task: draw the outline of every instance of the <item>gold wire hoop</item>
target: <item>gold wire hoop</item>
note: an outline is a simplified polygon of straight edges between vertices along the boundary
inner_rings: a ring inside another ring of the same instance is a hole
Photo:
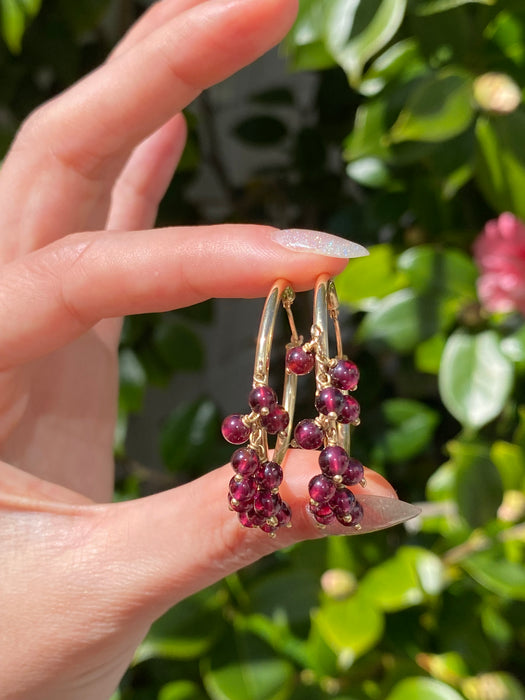
[[[316,343],[318,350],[315,354],[316,387],[317,391],[330,384],[330,379],[325,377],[327,366],[330,360],[329,345],[328,316],[331,318],[335,332],[337,351],[336,359],[344,359],[339,319],[339,301],[333,280],[326,274],[319,277],[316,282],[314,293],[312,336],[312,340]],[[350,454],[351,433],[349,424],[337,424],[337,443]]]
[[[269,384],[269,375],[271,351],[276,320],[281,303],[286,310],[292,335],[291,343],[295,344],[299,342],[291,309],[296,294],[288,281],[280,279],[275,282],[268,295],[262,313],[256,347],[253,380],[253,387]],[[281,464],[291,441],[297,386],[297,376],[285,372],[282,403],[289,416],[288,428],[278,433],[272,461]],[[268,444],[266,430],[259,437],[257,446],[252,445],[258,449],[263,460],[268,460]]]

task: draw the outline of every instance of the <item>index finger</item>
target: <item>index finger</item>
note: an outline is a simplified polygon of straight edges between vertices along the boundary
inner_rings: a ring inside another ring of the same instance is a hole
[[[103,227],[100,210],[104,216],[108,190],[134,147],[189,103],[205,88],[223,79],[258,57],[281,39],[293,21],[296,11],[296,0],[209,0],[182,12],[158,28],[131,48],[102,66],[64,94],[38,110],[26,123],[1,171],[0,227],[8,233],[4,246],[8,246],[11,258],[41,246],[66,234],[80,230],[92,230]]]

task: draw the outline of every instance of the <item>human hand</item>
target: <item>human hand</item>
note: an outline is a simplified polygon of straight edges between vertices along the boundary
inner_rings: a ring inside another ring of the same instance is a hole
[[[315,455],[294,451],[288,456],[283,494],[294,510],[294,527],[272,540],[260,532],[242,530],[225,506],[224,490],[232,471],[226,466],[180,488],[132,503],[110,504],[113,484],[112,448],[117,396],[117,349],[122,315],[182,307],[213,296],[263,297],[275,279],[285,277],[299,290],[311,287],[319,272],[338,274],[346,260],[284,248],[272,239],[272,228],[246,225],[152,230],[156,209],[184,146],[185,126],[179,111],[205,87],[226,77],[271,47],[284,35],[294,18],[297,0],[164,0],[152,6],[101,68],[32,115],[22,128],[0,172],[0,325],[2,332],[0,351],[0,536],[2,621],[1,626],[0,685],[5,699],[99,700],[110,696],[153,619],[182,598],[281,546],[320,534],[305,510],[304,485],[316,469]],[[392,488],[378,476],[369,472],[367,493],[393,497]]]

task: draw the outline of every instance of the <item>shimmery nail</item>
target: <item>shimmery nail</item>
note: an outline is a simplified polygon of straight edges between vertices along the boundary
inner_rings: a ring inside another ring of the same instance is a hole
[[[329,257],[346,259],[366,256],[369,254],[366,248],[356,243],[334,235],[323,232],[303,229],[287,229],[274,231],[271,236],[274,241],[285,248],[298,252],[313,253]]]

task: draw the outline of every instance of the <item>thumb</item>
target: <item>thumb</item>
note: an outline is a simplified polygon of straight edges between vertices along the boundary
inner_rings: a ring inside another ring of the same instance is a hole
[[[317,451],[289,450],[284,464],[285,478],[279,492],[292,509],[292,528],[280,528],[274,539],[260,530],[242,528],[235,514],[228,509],[227,500],[228,483],[233,473],[229,464],[177,489],[136,501],[97,507],[106,510],[107,518],[102,536],[107,538],[110,532],[112,545],[107,551],[113,566],[122,566],[126,575],[115,588],[115,594],[128,601],[133,608],[147,609],[153,619],[182,599],[274,551],[302,540],[317,538],[326,534],[356,534],[356,529],[335,524],[321,531],[308,511],[308,481],[319,471]],[[352,487],[365,509],[360,533],[391,526],[415,516],[419,509],[398,500],[391,485],[377,473],[367,469],[365,473],[367,485]]]

